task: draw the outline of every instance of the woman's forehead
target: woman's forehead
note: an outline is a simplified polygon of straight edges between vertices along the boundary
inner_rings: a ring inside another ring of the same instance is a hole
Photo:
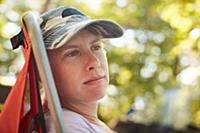
[[[89,45],[99,41],[101,41],[102,38],[101,37],[94,34],[87,30],[83,30],[81,31],[75,35],[67,42],[62,46],[65,47],[69,47],[77,45]]]

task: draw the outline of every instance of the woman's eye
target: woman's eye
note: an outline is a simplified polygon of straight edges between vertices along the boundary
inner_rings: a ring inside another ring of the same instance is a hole
[[[77,50],[72,50],[74,51],[70,51],[66,53],[67,58],[68,57],[71,57],[79,55],[81,53]]]
[[[100,45],[96,45],[92,47],[92,51],[97,51],[101,49],[101,46]]]

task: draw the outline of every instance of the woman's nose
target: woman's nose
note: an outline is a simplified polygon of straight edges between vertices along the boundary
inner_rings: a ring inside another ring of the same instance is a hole
[[[86,57],[86,70],[88,71],[92,71],[90,70],[96,69],[101,66],[101,63],[99,58],[93,53],[88,53]]]

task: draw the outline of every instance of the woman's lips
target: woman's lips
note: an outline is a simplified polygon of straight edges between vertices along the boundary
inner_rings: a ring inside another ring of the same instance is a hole
[[[99,76],[97,77],[93,77],[83,83],[83,84],[90,85],[95,84],[104,83],[106,78],[105,76]]]

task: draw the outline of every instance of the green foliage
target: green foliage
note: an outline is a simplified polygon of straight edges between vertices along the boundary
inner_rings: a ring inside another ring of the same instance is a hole
[[[200,84],[199,80],[200,74],[199,62],[200,54],[200,8],[200,0],[179,0],[175,1],[169,0],[162,1],[158,0],[100,0],[100,3],[95,4],[95,1],[90,1],[72,0],[63,1],[59,0],[55,0],[49,2],[49,8],[61,5],[74,6],[78,8],[94,18],[105,18],[112,19],[120,23],[124,27],[125,35],[116,41],[107,41],[108,56],[110,72],[110,79],[111,87],[108,88],[108,96],[100,103],[99,113],[101,118],[108,123],[118,118],[126,116],[126,112],[132,107],[135,109],[135,113],[129,117],[136,122],[150,123],[157,122],[179,128],[183,128],[190,124],[200,127],[200,107],[199,103],[200,99]],[[10,57],[3,61],[0,57],[0,68],[5,65],[7,69],[12,63],[16,54],[5,48],[8,38],[3,31],[5,25],[10,22],[20,25],[20,17],[14,21],[9,18],[6,13],[11,10],[21,16],[25,11],[35,8],[20,1],[15,5],[5,1],[1,1],[8,9],[0,15],[0,55],[6,53]],[[39,1],[37,9],[42,11],[44,3]]]

